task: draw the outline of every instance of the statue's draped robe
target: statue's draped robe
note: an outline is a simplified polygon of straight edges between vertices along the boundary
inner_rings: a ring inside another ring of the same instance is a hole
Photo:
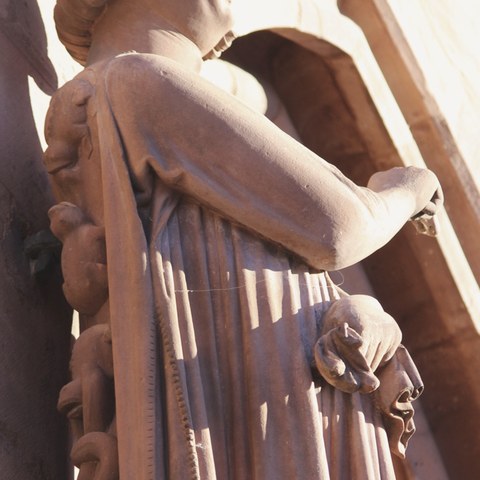
[[[113,339],[121,480],[202,479],[219,480],[340,479],[393,478],[393,469],[386,432],[372,395],[345,394],[320,381],[312,370],[312,349],[319,336],[323,312],[338,294],[326,275],[289,250],[307,251],[311,237],[322,234],[315,225],[316,211],[304,207],[316,204],[308,184],[321,183],[326,171],[354,195],[364,195],[334,169],[309,151],[312,162],[302,179],[295,162],[307,150],[291,139],[287,153],[275,144],[256,137],[249,120],[255,115],[240,104],[232,108],[233,99],[170,61],[158,57],[130,54],[87,70],[73,82],[93,85],[88,107],[92,148],[88,159],[101,165],[102,217],[106,231],[111,321]],[[322,209],[338,199],[331,198],[326,184]],[[269,122],[263,118],[255,116],[255,122]],[[273,137],[285,134],[272,130]],[[291,156],[292,162],[281,162]]]

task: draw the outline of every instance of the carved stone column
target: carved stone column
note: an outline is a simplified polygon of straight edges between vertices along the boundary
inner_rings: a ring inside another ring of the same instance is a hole
[[[27,76],[31,75],[45,92],[51,93],[56,85],[56,77],[52,65],[47,61],[45,35],[36,1],[21,2],[2,0],[0,5],[0,306],[0,477],[7,480],[67,479],[67,438],[64,420],[55,409],[58,390],[68,377],[68,361],[70,346],[70,324],[71,312],[61,294],[58,264],[45,262],[39,258],[43,246],[32,242],[31,236],[48,227],[47,209],[51,202],[47,179],[42,167],[42,153],[31,110]]]

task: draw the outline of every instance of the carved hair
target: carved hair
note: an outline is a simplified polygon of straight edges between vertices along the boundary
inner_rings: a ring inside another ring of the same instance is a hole
[[[106,9],[109,0],[57,0],[54,12],[54,16],[58,37],[72,57],[83,66],[85,66],[92,39],[92,31],[95,23],[102,16]],[[225,49],[229,48],[235,36],[230,30],[212,50],[204,56],[204,59],[214,58],[218,58]]]
[[[85,66],[92,39],[92,29],[95,23],[105,11],[108,0],[58,0],[54,10],[54,17],[58,36],[60,40],[74,59],[81,64]]]

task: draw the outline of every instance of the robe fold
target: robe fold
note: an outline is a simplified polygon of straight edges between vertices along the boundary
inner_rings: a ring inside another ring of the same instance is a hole
[[[333,195],[340,191],[344,198],[365,198],[369,193],[348,181],[336,169],[240,104],[231,107],[232,98],[169,60],[151,55],[128,54],[87,70],[72,82],[87,82],[93,90],[87,106],[92,148],[89,158],[100,164],[103,201],[100,218],[105,225],[108,261],[110,317],[113,342],[120,469],[122,480],[178,480],[383,479],[394,478],[390,449],[380,410],[375,407],[374,395],[345,394],[324,383],[312,369],[313,347],[320,334],[323,314],[338,294],[322,267],[328,266],[330,234],[318,227],[317,217],[327,217],[338,198]],[[261,136],[251,124],[252,118],[274,137],[281,137],[279,144]],[[310,157],[308,165],[298,163]]]

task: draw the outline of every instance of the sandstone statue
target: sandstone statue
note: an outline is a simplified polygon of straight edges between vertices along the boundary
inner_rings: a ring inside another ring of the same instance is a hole
[[[346,295],[336,287],[326,273],[358,262],[388,242],[410,218],[425,222],[441,205],[441,190],[433,172],[411,167],[376,173],[366,188],[358,186],[258,113],[197,75],[203,59],[218,54],[232,42],[229,0],[57,0],[55,15],[60,40],[86,69],[54,94],[47,119],[45,163],[60,205],[51,210],[52,228],[64,243],[65,292],[80,313],[82,333],[72,357],[73,382],[62,391],[61,409],[83,423],[72,454],[84,478],[120,478],[124,480],[236,479],[241,480],[394,478],[391,451],[401,456],[413,430],[411,402],[423,387],[414,365],[401,343],[401,333],[396,323],[372,297]],[[87,342],[112,349],[113,372],[101,366],[105,358],[95,358]],[[94,422],[82,417],[80,412],[102,412],[109,399],[110,382],[115,385],[115,406]],[[115,438],[118,442],[118,467],[105,469],[117,452]],[[73,388],[77,401],[67,400]]]

